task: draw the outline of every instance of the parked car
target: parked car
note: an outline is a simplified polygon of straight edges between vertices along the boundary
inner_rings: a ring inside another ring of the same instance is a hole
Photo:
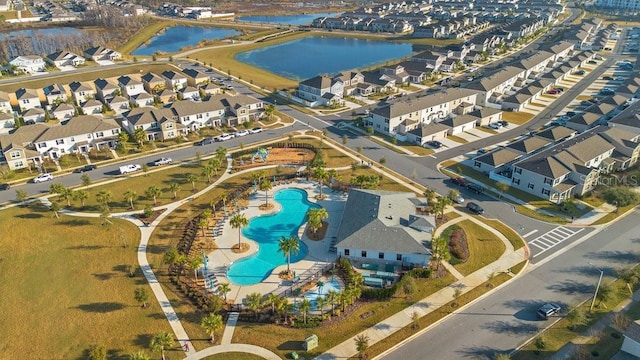
[[[215,139],[211,137],[207,137],[195,143],[195,145],[200,146],[208,145],[214,143]]]
[[[564,122],[568,121],[570,118],[570,116],[566,115],[561,116],[559,117],[559,121]]]
[[[138,164],[130,164],[123,166],[119,167],[119,171],[121,175],[137,171],[142,170],[142,166]]]
[[[173,162],[172,158],[168,157],[163,157],[153,162],[154,166],[158,166],[170,164]]]
[[[584,75],[587,73],[583,70],[579,70],[573,73],[576,75]]]
[[[473,202],[469,202],[468,204],[467,202],[466,208],[470,211],[475,214],[480,215],[484,213],[484,209],[479,205],[478,204]]]
[[[588,64],[598,64],[598,62],[594,60],[590,60],[589,59]]]
[[[565,89],[561,87],[557,87],[552,89],[555,90],[561,93],[565,90]]]
[[[9,190],[10,189],[10,185],[6,183],[0,183],[0,191],[2,191]]]
[[[561,306],[555,303],[546,303],[537,310],[537,313],[538,317],[544,320],[547,320],[548,318],[557,314],[561,311]]]
[[[485,189],[481,186],[476,184],[470,183],[466,185],[466,188],[478,194],[482,193],[484,190]]]
[[[240,130],[235,133],[235,137],[240,137],[245,136],[249,134],[249,131],[247,130]]]
[[[615,93],[616,92],[612,89],[606,88],[602,88],[599,93],[602,95],[614,95]]]
[[[456,177],[458,178],[451,178],[450,180],[453,184],[461,186],[465,186],[466,184],[466,183],[465,179],[461,177]]]
[[[502,126],[502,124],[498,122],[493,122],[495,123],[490,123],[488,126],[493,129],[497,130],[501,128]]]
[[[571,117],[576,115],[577,113],[574,111],[567,111],[566,116],[567,116]]]
[[[257,133],[261,133],[262,132],[262,128],[258,127],[256,127],[252,129],[249,131],[253,134]]]
[[[618,76],[614,78],[614,81],[624,81],[625,79],[625,78],[621,76]]]
[[[560,92],[558,90],[554,89],[551,89],[547,91],[547,94],[559,94]]]
[[[444,145],[441,142],[437,141],[433,140],[435,141],[430,141],[426,143],[429,146],[437,149],[442,147]]]
[[[464,198],[460,195],[458,193],[458,195],[454,197],[450,197],[451,201],[457,204],[461,204],[464,203]]]
[[[478,149],[477,152],[478,155],[486,154],[488,151],[487,149],[481,148],[482,149]]]
[[[609,76],[603,76],[602,78],[603,80],[607,80],[608,81],[613,80],[613,77]]]
[[[219,142],[229,140],[235,137],[234,136],[234,135],[226,133],[223,133],[223,134],[215,138],[215,140]]]
[[[77,173],[81,173],[94,170],[97,169],[97,166],[92,164],[88,164],[75,170],[74,172]]]
[[[33,183],[39,183],[53,180],[53,175],[49,173],[41,173],[33,179]]]

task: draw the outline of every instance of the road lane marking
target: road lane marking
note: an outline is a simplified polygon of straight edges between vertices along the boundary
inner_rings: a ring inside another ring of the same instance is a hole
[[[537,232],[538,232],[538,229],[535,229],[526,234],[521,237],[525,238],[529,236],[532,235]]]

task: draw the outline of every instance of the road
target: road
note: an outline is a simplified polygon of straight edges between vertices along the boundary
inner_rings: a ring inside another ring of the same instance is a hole
[[[518,279],[499,289],[460,312],[448,318],[438,325],[383,357],[384,360],[423,360],[427,352],[430,359],[493,359],[496,352],[509,353],[558,318],[542,321],[536,319],[535,310],[545,302],[553,301],[559,303],[565,309],[570,305],[574,305],[593,296],[598,279],[600,269],[604,271],[603,282],[611,281],[618,269],[636,264],[639,260],[637,251],[640,240],[636,227],[640,219],[640,211],[634,210],[631,214],[616,223],[615,227],[608,227],[563,253],[542,263],[532,266],[529,271]]]

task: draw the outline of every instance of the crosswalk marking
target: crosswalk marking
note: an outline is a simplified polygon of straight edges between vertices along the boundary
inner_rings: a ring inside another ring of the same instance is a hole
[[[528,242],[528,244],[533,246],[541,250],[541,251],[532,256],[534,257],[538,256],[545,252],[549,250],[573,236],[583,231],[585,228],[568,228],[563,226],[559,226],[543,234]],[[526,237],[536,232],[531,232],[527,234],[524,236]]]

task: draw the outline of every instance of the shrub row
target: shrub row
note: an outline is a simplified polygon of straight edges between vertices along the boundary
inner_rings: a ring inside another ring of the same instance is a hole
[[[468,243],[466,238],[466,234],[463,229],[459,228],[453,230],[449,238],[449,250],[452,255],[459,260],[463,261],[461,262],[467,261],[470,255],[469,252]]]

